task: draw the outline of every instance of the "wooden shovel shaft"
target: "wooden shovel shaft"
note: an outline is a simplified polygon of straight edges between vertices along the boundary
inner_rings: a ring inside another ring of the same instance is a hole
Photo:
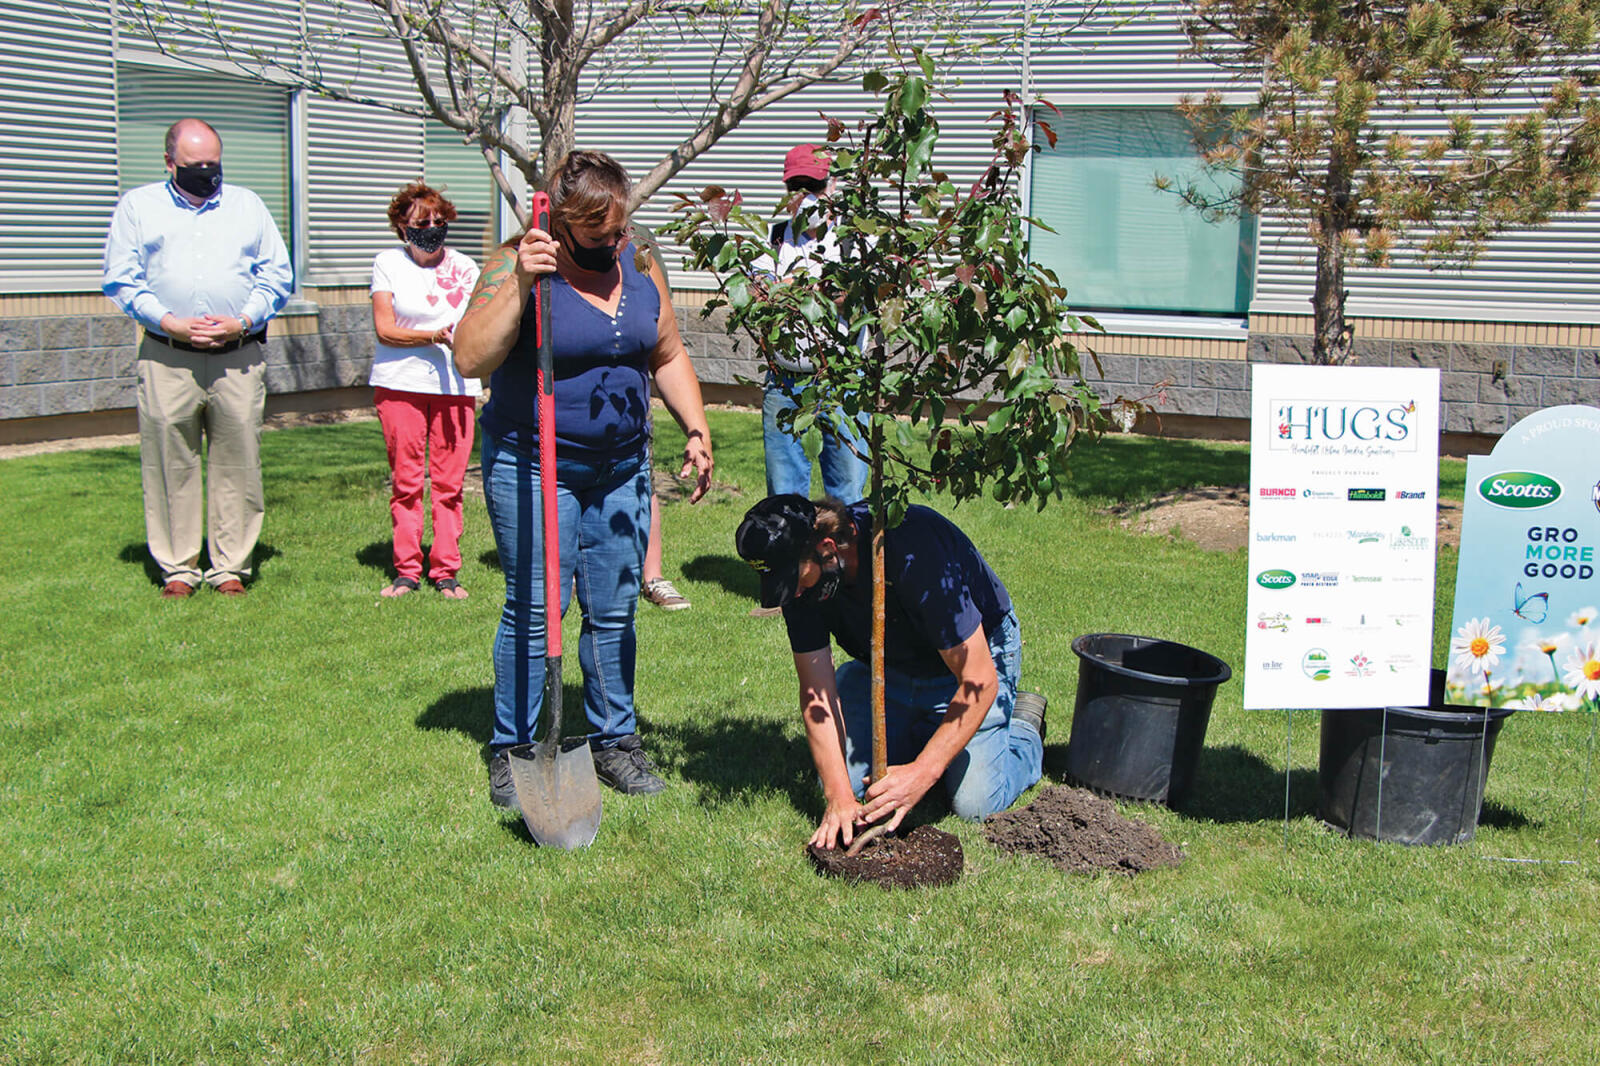
[[[544,748],[553,754],[560,744],[562,724],[562,681],[561,672],[562,638],[559,526],[556,491],[553,344],[550,327],[550,283],[548,275],[541,275],[535,286],[536,372],[543,563],[546,662],[543,707],[549,718]],[[546,193],[535,192],[532,199],[534,226],[548,233],[550,225],[550,202]]]

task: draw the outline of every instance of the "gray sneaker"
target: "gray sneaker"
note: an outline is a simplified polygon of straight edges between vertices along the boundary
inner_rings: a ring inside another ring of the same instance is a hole
[[[665,610],[676,611],[691,608],[691,603],[676,588],[670,580],[663,578],[656,578],[644,583],[641,588],[641,597],[650,603]]]
[[[596,773],[600,781],[620,792],[631,795],[646,795],[662,791],[666,786],[665,782],[654,773],[654,767],[642,749],[642,745],[637,735],[628,735],[621,738],[613,748],[594,750],[593,757]]]
[[[1013,718],[1027,723],[1036,729],[1042,741],[1046,734],[1045,718],[1047,705],[1046,697],[1037,693],[1026,691],[1019,691],[1015,698]]]
[[[520,809],[514,780],[509,763],[509,758],[505,751],[492,753],[488,766],[490,785],[490,799],[495,805],[510,809]]]

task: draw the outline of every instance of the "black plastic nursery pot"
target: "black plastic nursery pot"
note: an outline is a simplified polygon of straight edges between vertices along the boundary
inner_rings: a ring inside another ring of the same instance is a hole
[[[1088,634],[1077,637],[1071,646],[1079,658],[1079,680],[1067,756],[1067,773],[1074,783],[1121,798],[1177,805],[1189,790],[1203,743],[1217,686],[1231,678],[1229,665],[1214,656],[1179,643],[1124,634]]]
[[[1444,703],[1444,671],[1433,670],[1428,707],[1396,707],[1322,712],[1318,818],[1351,837],[1416,845],[1462,844],[1475,837],[1489,765],[1498,735],[1511,709],[1452,705]]]

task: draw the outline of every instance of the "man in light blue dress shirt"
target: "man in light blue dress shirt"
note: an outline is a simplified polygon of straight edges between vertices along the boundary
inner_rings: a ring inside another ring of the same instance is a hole
[[[221,182],[221,137],[204,121],[183,118],[167,131],[164,157],[170,180],[132,189],[118,202],[104,251],[103,292],[144,329],[139,351],[137,392],[145,516],[149,549],[162,574],[162,597],[180,599],[191,595],[202,580],[226,596],[244,595],[265,510],[259,451],[265,395],[266,321],[283,308],[293,289],[292,267],[279,232],[263,202],[249,189]],[[210,566],[202,572],[199,552],[208,529]],[[209,448],[204,481],[201,469],[202,434]]]

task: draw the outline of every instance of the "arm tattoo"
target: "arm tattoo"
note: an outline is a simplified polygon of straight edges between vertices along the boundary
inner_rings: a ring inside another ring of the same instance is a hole
[[[487,304],[496,294],[505,280],[512,275],[515,259],[515,252],[508,255],[500,255],[489,262],[481,272],[468,306],[469,312]]]

